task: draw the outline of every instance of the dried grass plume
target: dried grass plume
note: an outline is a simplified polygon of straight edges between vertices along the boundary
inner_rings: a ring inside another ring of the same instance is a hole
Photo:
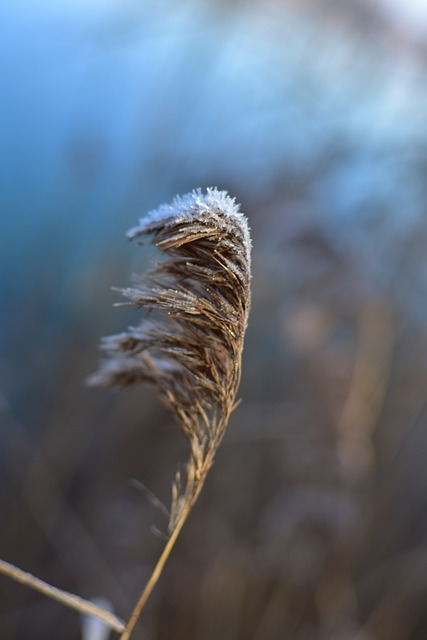
[[[174,413],[191,446],[191,454],[187,474],[186,499],[196,492],[197,484],[210,467],[234,406],[240,379],[241,357],[250,304],[250,241],[247,220],[224,190],[208,189],[205,195],[199,190],[175,199],[171,205],[164,205],[141,220],[139,225],[128,232],[128,238],[144,240],[156,246],[165,256],[152,271],[140,278],[134,287],[120,290],[134,306],[161,311],[157,320],[144,319],[137,327],[131,327],[123,333],[102,339],[102,350],[107,354],[98,371],[89,378],[89,384],[126,387],[141,382],[148,382],[155,386],[162,400]],[[178,505],[173,504],[170,530],[179,511]],[[180,492],[176,486],[176,502]]]
[[[231,413],[236,405],[236,395],[240,380],[242,351],[250,304],[250,255],[251,245],[247,221],[234,200],[225,191],[209,188],[205,194],[198,189],[152,212],[127,234],[129,239],[137,239],[142,244],[153,244],[163,256],[151,271],[137,279],[133,287],[120,290],[129,303],[149,311],[138,326],[129,328],[126,332],[104,338],[101,346],[106,356],[97,372],[90,377],[89,384],[126,387],[142,382],[151,383],[157,390],[161,399],[173,413],[189,442],[190,452],[184,478],[178,473],[173,484],[168,536],[175,538],[199,494],[223,436]]]
[[[102,339],[102,348],[106,355],[98,370],[88,380],[88,384],[126,387],[141,382],[150,383],[156,388],[162,400],[174,414],[190,445],[189,459],[183,477],[177,472],[172,488],[172,501],[169,516],[169,536],[153,571],[126,623],[109,610],[51,585],[5,561],[0,560],[0,573],[92,618],[102,621],[102,625],[121,634],[119,640],[129,640],[143,608],[160,576],[177,538],[201,490],[225,431],[230,414],[236,405],[236,395],[240,380],[242,351],[250,304],[250,236],[246,218],[226,192],[211,188],[204,194],[199,189],[153,211],[127,234],[130,239],[138,238],[140,244],[153,244],[163,257],[149,273],[136,279],[135,286],[120,290],[130,304],[146,309],[148,313],[138,326],[129,328],[126,332]]]
[[[190,443],[190,454],[185,483],[178,477],[174,487],[169,531],[173,530],[183,508],[197,497],[202,480],[211,466],[235,402],[240,379],[241,357],[250,304],[250,241],[247,220],[224,190],[208,189],[205,195],[199,190],[175,199],[171,205],[164,205],[141,220],[139,225],[128,232],[128,238],[148,241],[163,253],[164,259],[156,264],[153,270],[139,279],[134,287],[120,290],[134,306],[162,312],[156,320],[144,318],[140,324],[123,333],[103,338],[102,347],[107,356],[97,372],[90,377],[89,384],[128,386],[141,382],[148,382],[155,386],[162,400],[172,411]]]

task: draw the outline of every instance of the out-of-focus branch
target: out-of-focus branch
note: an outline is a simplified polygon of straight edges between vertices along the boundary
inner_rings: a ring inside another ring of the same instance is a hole
[[[367,301],[360,310],[358,321],[359,345],[349,390],[338,425],[338,455],[345,475],[351,480],[360,480],[371,469],[373,462],[372,436],[383,406],[388,384],[394,340],[394,334],[390,310],[384,300]]]
[[[29,573],[24,571],[5,561],[0,560],[0,572],[16,581],[29,587],[65,605],[78,611],[83,614],[96,617],[112,629],[118,632],[122,632],[126,627],[123,621],[110,612],[80,597],[52,586]]]

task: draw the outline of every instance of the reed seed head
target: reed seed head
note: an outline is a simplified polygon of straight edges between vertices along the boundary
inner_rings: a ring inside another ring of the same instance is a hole
[[[126,234],[129,239],[154,245],[162,256],[151,271],[138,278],[134,286],[120,290],[129,303],[156,313],[144,318],[138,326],[129,328],[126,332],[104,338],[101,345],[106,356],[98,371],[89,378],[89,384],[126,387],[141,382],[151,383],[157,390],[162,400],[172,411],[190,443],[190,454],[185,483],[178,477],[174,485],[170,530],[184,506],[195,501],[225,430],[231,412],[235,405],[240,378],[242,349],[250,305],[250,239],[247,221],[236,203],[225,191],[209,188],[204,194],[198,189],[150,213]]]

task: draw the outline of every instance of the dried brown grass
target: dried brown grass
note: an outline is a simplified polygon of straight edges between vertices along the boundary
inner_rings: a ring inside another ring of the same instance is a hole
[[[246,219],[226,192],[208,188],[206,195],[197,190],[152,213],[127,234],[129,238],[154,245],[164,256],[149,273],[137,279],[134,287],[120,290],[133,306],[159,312],[155,320],[145,317],[137,327],[130,327],[126,332],[102,339],[102,348],[107,355],[97,372],[90,377],[89,383],[93,385],[128,387],[144,381],[155,387],[161,399],[173,413],[189,444],[189,457],[184,474],[177,473],[172,486],[172,498],[169,519],[169,541],[132,617],[134,624],[159,575],[177,537],[202,488],[236,403],[236,396],[240,381],[242,352],[250,305],[250,237]],[[132,627],[128,626],[123,638],[129,637]]]
[[[128,238],[156,246],[163,258],[149,273],[136,279],[135,287],[120,290],[130,304],[154,313],[154,319],[144,318],[138,326],[129,328],[126,332],[102,339],[102,348],[106,355],[97,372],[90,376],[88,383],[94,385],[128,387],[140,382],[147,382],[155,387],[161,399],[173,413],[189,443],[189,455],[184,474],[178,472],[173,483],[167,542],[153,572],[126,623],[105,609],[50,585],[6,562],[0,561],[0,572],[86,615],[95,616],[111,629],[121,633],[121,640],[129,639],[143,607],[158,580],[178,536],[201,490],[227,426],[230,415],[236,405],[236,396],[240,381],[242,352],[250,305],[250,241],[247,220],[233,200],[223,191],[208,189],[205,195],[199,190],[175,199],[171,205],[164,205],[141,220],[139,225],[128,233]]]
[[[156,388],[162,400],[174,414],[190,445],[190,454],[184,483],[179,475],[174,483],[169,532],[173,530],[183,510],[194,503],[223,436],[231,413],[235,406],[240,377],[242,351],[250,304],[250,244],[247,223],[232,199],[224,192],[209,188],[206,197],[199,191],[175,200],[172,206],[159,209],[128,233],[129,238],[145,239],[159,249],[166,259],[157,263],[152,271],[142,277],[134,287],[120,290],[136,307],[161,310],[161,319],[155,322],[144,318],[140,324],[123,333],[103,338],[102,348],[107,354],[98,371],[90,377],[89,384],[96,385],[128,387],[141,382],[150,383]]]

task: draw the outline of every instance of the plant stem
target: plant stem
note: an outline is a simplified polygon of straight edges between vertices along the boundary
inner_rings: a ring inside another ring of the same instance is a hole
[[[131,615],[119,640],[129,640],[132,632],[138,620],[142,610],[160,577],[164,567],[190,511],[192,509],[188,507],[182,514],[171,534],[143,591]]]
[[[113,614],[89,601],[75,595],[52,586],[29,573],[24,571],[5,561],[0,560],[0,572],[6,575],[14,580],[58,601],[63,604],[78,611],[83,614],[99,618],[105,625],[118,632],[122,632],[125,627],[125,623]]]

